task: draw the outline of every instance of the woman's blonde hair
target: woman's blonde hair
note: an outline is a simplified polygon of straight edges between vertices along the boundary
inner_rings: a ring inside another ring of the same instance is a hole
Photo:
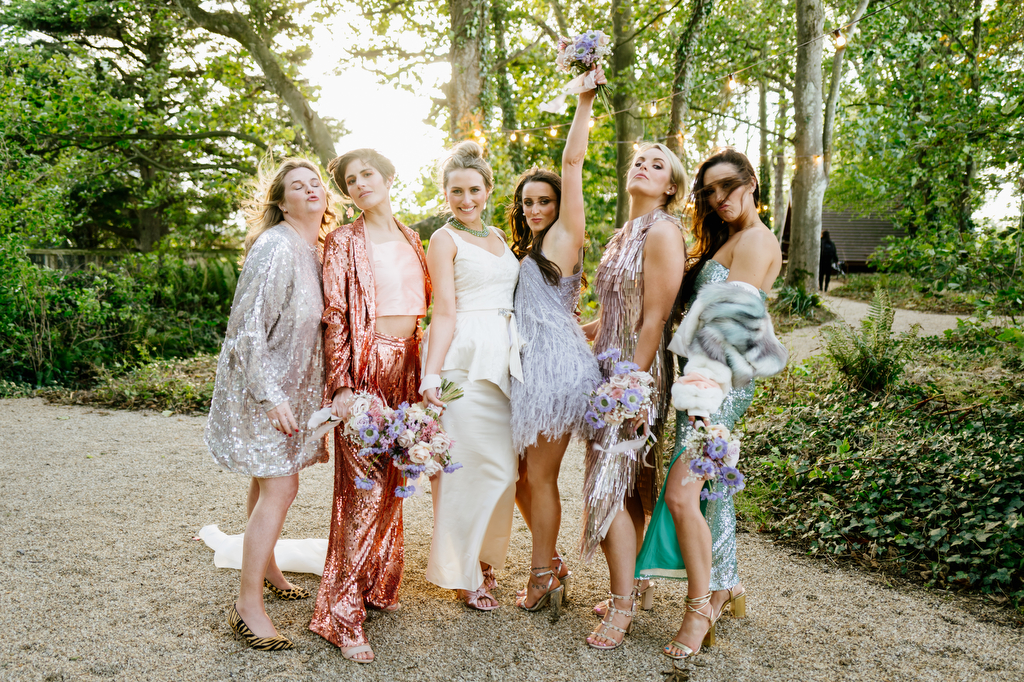
[[[316,173],[325,190],[326,208],[322,218],[319,239],[321,243],[334,224],[335,214],[332,208],[335,197],[323,180],[322,174],[316,164],[306,159],[294,157],[290,157],[282,160],[276,168],[265,165],[260,168],[254,183],[253,195],[242,203],[248,229],[244,244],[243,261],[258,238],[266,231],[282,222],[285,216],[279,204],[284,200],[285,188],[284,179],[290,172],[299,168],[306,168]]]
[[[438,182],[443,192],[447,190],[448,180],[451,172],[464,169],[474,170],[480,173],[488,191],[493,190],[493,172],[490,165],[484,158],[483,148],[477,143],[473,141],[464,141],[452,148],[438,164]]]
[[[642,142],[634,154],[631,166],[640,155],[653,148],[661,151],[666,157],[670,166],[670,182],[676,185],[676,192],[672,195],[666,197],[666,202],[662,209],[671,214],[678,215],[685,204],[688,193],[689,181],[686,171],[677,155],[663,144],[655,142]]]

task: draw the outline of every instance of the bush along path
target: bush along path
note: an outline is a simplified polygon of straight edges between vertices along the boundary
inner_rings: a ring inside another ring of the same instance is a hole
[[[745,456],[749,486],[744,506],[759,525],[813,555],[848,561],[944,589],[964,590],[1012,607],[1006,618],[1024,624],[1024,419],[1024,334],[1013,328],[985,327],[946,316],[890,310],[878,296],[867,311],[858,328],[819,330],[818,340],[825,352],[764,383],[748,417]],[[891,329],[919,321],[927,322],[931,336],[895,335]]]

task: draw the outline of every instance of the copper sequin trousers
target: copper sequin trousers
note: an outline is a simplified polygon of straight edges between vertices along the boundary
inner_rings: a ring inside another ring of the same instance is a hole
[[[395,488],[403,483],[401,476],[388,460],[382,460],[372,467],[340,434],[340,428],[335,431],[336,455],[334,498],[327,556],[310,629],[339,647],[351,647],[368,643],[362,626],[366,616],[366,603],[380,609],[397,604],[404,563],[404,546],[401,499],[394,495]],[[375,333],[373,346],[356,389],[378,393],[391,407],[418,400],[420,333],[406,339]],[[355,477],[365,477],[376,483],[372,490],[360,490],[355,485]]]

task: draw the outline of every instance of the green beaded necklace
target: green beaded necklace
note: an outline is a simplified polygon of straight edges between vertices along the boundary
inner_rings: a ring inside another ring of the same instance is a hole
[[[446,222],[453,227],[460,230],[465,231],[479,238],[486,238],[490,234],[489,230],[486,226],[479,230],[475,230],[467,226],[462,223],[452,215],[448,218]]]

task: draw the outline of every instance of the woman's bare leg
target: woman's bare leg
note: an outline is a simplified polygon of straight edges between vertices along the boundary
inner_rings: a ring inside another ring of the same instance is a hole
[[[528,448],[525,457],[530,474],[530,487],[533,545],[531,568],[537,571],[549,570],[556,552],[556,545],[561,519],[561,507],[558,486],[558,477],[562,460],[571,439],[571,434],[566,434],[554,442],[539,436],[537,445]],[[547,576],[541,579],[528,581],[528,591],[525,603],[532,607],[547,590],[529,590],[529,584],[548,584]],[[555,588],[559,584],[556,576],[550,587]]]
[[[289,582],[283,575],[282,571],[278,567],[272,551],[270,558],[265,577],[273,584],[280,589],[285,590],[293,589],[294,585]],[[247,498],[247,518],[251,517],[254,508],[259,498],[260,490],[258,479],[252,478]]]
[[[273,551],[282,530],[287,512],[298,491],[298,474],[286,477],[257,479],[258,493],[249,516],[244,535],[240,591],[236,607],[242,619],[257,637],[272,637],[277,635],[276,629],[264,610],[263,593],[263,579],[273,558]],[[250,499],[254,496],[250,488]]]

